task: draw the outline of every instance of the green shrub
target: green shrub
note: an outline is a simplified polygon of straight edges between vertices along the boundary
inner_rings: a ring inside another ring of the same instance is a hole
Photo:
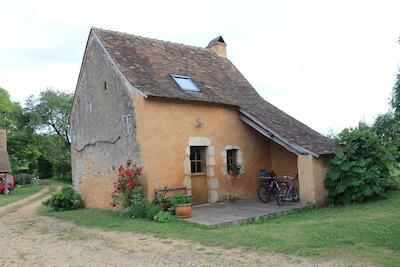
[[[172,215],[168,212],[163,211],[159,211],[153,218],[154,221],[157,222],[167,222],[172,220]]]
[[[161,210],[162,211],[164,210],[160,207],[156,205],[151,204],[147,204],[149,205],[146,205],[146,217],[151,220],[154,220],[154,216],[158,214]]]
[[[42,202],[43,205],[48,206],[52,208],[56,211],[71,210],[81,208],[83,207],[83,202],[80,194],[74,191],[74,189],[70,186],[66,186],[61,189],[61,191],[53,195],[48,199]]]
[[[337,141],[344,147],[336,151],[333,157],[328,160],[328,163],[332,165],[332,169],[328,172],[324,182],[325,186],[329,191],[328,200],[329,204],[347,204],[367,201],[367,200],[385,196],[385,192],[393,182],[391,178],[391,172],[395,167],[394,165],[396,156],[394,152],[383,146],[378,138],[367,125],[360,123],[359,127],[355,129],[344,129],[338,136]]]
[[[147,214],[146,208],[147,204],[141,204],[139,203],[135,205],[132,208],[131,212],[131,216],[134,218],[145,218]]]

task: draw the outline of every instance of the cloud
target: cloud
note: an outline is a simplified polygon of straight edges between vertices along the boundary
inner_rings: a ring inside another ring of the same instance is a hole
[[[332,127],[336,132],[350,126],[356,126],[362,118],[369,119],[388,110],[388,98],[391,92],[400,59],[399,31],[400,19],[397,13],[400,8],[400,1],[318,1],[314,0],[294,1],[251,0],[230,2],[205,0],[200,3],[196,2],[174,0],[168,1],[128,1],[116,0],[112,2],[97,0],[59,2],[48,0],[28,1],[15,0],[0,3],[2,14],[0,37],[0,86],[10,92],[13,101],[19,101],[50,86],[63,90],[74,91],[78,76],[89,31],[92,26],[168,41],[201,47],[205,47],[212,38],[222,35],[227,44],[227,56],[265,99],[316,130],[325,133]]]

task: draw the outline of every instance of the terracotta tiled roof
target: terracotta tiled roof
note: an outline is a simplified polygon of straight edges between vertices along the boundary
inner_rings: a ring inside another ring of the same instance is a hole
[[[118,32],[92,28],[92,32],[97,36],[107,51],[129,82],[148,96],[172,98],[186,100],[207,102],[237,106],[244,111],[289,142],[305,149],[317,155],[330,153],[338,146],[335,142],[320,134],[263,99],[228,58],[219,56],[214,52],[208,49],[151,39]],[[171,77],[170,74],[189,76],[202,93],[189,93],[180,89]]]

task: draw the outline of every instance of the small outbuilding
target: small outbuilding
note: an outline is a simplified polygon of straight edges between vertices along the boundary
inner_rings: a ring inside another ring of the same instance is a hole
[[[8,186],[11,182],[11,176],[9,179],[8,175],[11,171],[11,168],[8,156],[6,135],[6,131],[4,130],[0,130],[0,192],[6,194],[10,193],[9,192],[9,186]],[[11,185],[14,186],[14,184]]]
[[[231,199],[244,199],[256,197],[256,189],[260,183],[259,168],[273,169],[277,175],[299,175],[300,201],[318,206],[325,202],[327,195],[323,182],[329,168],[323,160],[338,147],[335,142],[312,129],[263,99],[227,57],[226,43],[221,36],[214,39],[204,48],[163,41],[93,27],[89,35],[78,80],[70,116],[70,124],[72,136],[72,176],[75,189],[81,191],[86,207],[109,208],[114,182],[117,178],[118,166],[131,159],[143,168],[144,187],[151,202],[155,188],[186,186],[195,204],[214,203]],[[229,171],[236,165],[241,165],[240,175],[236,176],[229,175]]]

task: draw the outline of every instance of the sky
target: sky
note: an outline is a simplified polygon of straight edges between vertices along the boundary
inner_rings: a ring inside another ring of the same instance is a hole
[[[227,45],[227,56],[264,99],[322,134],[339,133],[345,128],[356,127],[360,121],[372,123],[376,116],[387,112],[390,108],[389,103],[400,61],[400,46],[398,42],[400,35],[400,0],[363,1],[359,0],[346,1],[292,0],[219,0],[186,1],[182,0],[125,1],[81,0],[60,1],[50,0],[0,0],[0,87],[8,91],[12,101],[22,103],[32,95],[38,97],[40,92],[49,88],[74,93],[87,41],[91,27],[128,33],[156,39],[198,47],[206,47],[210,40],[221,35]]]

